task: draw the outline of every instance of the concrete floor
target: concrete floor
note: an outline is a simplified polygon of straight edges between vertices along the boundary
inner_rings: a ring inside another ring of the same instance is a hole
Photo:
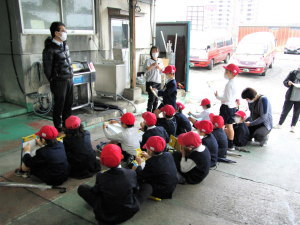
[[[130,220],[124,223],[128,225],[172,224],[185,225],[238,224],[293,225],[300,224],[300,152],[299,148],[300,140],[299,125],[296,133],[289,133],[290,115],[283,129],[271,131],[268,147],[260,147],[253,145],[246,147],[251,153],[241,153],[242,157],[233,159],[238,162],[234,164],[218,164],[217,168],[212,170],[206,179],[200,185],[178,185],[174,194],[173,199],[160,202],[155,202],[148,200],[143,204],[141,210]],[[94,184],[94,178],[82,180],[70,179],[63,185],[67,187],[67,192],[62,195],[52,190],[45,191],[19,188],[0,188],[0,224],[18,224],[22,225],[41,224],[45,225],[64,224],[96,224],[93,213],[87,205],[76,193],[77,186],[82,183]],[[10,181],[32,183],[40,183],[36,180],[15,177],[12,172],[19,164],[20,146],[19,139],[24,133],[27,125],[32,128],[28,132],[33,132],[41,125],[52,122],[31,116],[21,116],[8,120],[0,120],[1,131],[0,136],[1,145],[0,158],[0,181]],[[296,63],[297,59],[290,62],[291,66],[287,67],[289,61],[283,58],[277,60],[272,72],[265,77],[249,77],[241,75],[240,80],[243,86],[249,85],[266,92],[272,101],[275,123],[277,122],[283,101],[282,93],[286,91],[281,84],[282,80]],[[213,79],[222,82],[222,65],[218,65],[213,71],[199,70],[191,70],[192,83],[196,84],[200,76],[204,81]],[[197,90],[202,90],[200,95],[191,85],[192,92],[184,99],[191,102],[186,103],[190,109],[196,109],[199,99],[211,92],[204,82],[199,82]],[[100,141],[105,139],[100,124],[90,127],[94,147]],[[216,113],[220,105],[212,98],[215,104],[211,110]]]

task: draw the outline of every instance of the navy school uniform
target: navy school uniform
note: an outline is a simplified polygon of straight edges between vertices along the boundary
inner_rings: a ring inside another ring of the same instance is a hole
[[[175,117],[174,117],[170,119],[164,118],[158,118],[157,121],[156,125],[159,126],[160,126],[164,127],[169,136],[171,135],[176,136],[177,125]]]
[[[138,185],[135,171],[123,168],[112,168],[107,171],[103,173],[99,172],[96,177],[96,184],[92,187],[85,185],[79,186],[78,190],[78,194],[84,198],[93,208],[95,214],[95,218],[99,221],[106,224],[116,224],[121,223],[129,219],[139,210],[140,206],[137,195]]]
[[[213,134],[207,134],[202,140],[202,144],[206,146],[208,149],[211,155],[211,167],[215,166],[217,162],[218,156],[218,144],[216,139]]]
[[[155,136],[159,136],[165,139],[166,143],[169,143],[170,139],[169,135],[166,131],[164,127],[160,126],[153,126],[155,127],[151,128],[146,129],[146,130],[142,136],[141,149],[150,137]],[[142,149],[145,150],[147,149]]]
[[[42,180],[44,182],[49,185],[56,185],[54,186],[60,185],[67,180],[69,173],[69,167],[63,143],[59,142],[48,144],[47,145],[37,150],[35,156],[32,157],[30,154],[24,154],[22,160],[26,166],[30,168],[30,173]]]
[[[177,176],[177,172],[175,163],[171,153],[167,152],[163,152],[153,156],[146,161],[144,169],[143,169],[139,165],[136,170],[138,181],[142,183],[147,183],[151,185],[153,189],[152,195],[159,198],[164,199],[172,198],[172,195],[175,189],[178,182]]]
[[[192,130],[192,127],[190,122],[186,116],[182,113],[181,112],[177,112],[175,115],[175,117],[177,124],[176,134],[177,136],[183,133],[184,133],[188,132]]]
[[[176,102],[177,94],[177,86],[176,81],[177,80],[173,79],[169,81],[165,84],[165,85],[163,89],[158,91],[158,96],[162,96],[163,98],[163,103],[158,107],[160,108],[164,105],[172,105],[176,110],[177,108]]]
[[[248,141],[250,140],[250,133],[248,128],[245,123],[241,123],[237,124],[234,124],[233,129],[234,127],[234,139],[233,141],[234,145],[239,147],[246,146]]]
[[[221,158],[226,158],[227,151],[228,145],[228,141],[227,136],[224,130],[225,129],[219,128],[215,128],[212,133],[217,141],[218,145],[218,157]]]
[[[210,169],[211,160],[211,156],[209,150],[203,145],[201,145],[201,146],[197,148],[192,150],[191,153],[183,160],[192,160],[194,164],[194,167],[188,171],[183,173],[180,163],[182,159],[182,156],[180,152],[174,152],[173,156],[176,164],[177,169],[180,173],[185,179],[187,183],[192,184],[197,184],[201,182],[208,174]]]
[[[98,172],[101,168],[100,164],[98,160],[96,160],[96,154],[91,145],[90,132],[85,130],[82,136],[75,136],[67,135],[63,141],[69,164],[71,169],[70,173],[70,177],[78,178],[81,179],[93,176],[94,173]]]

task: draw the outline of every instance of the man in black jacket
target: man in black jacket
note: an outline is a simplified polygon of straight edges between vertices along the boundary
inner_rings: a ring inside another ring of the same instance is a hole
[[[299,70],[295,70],[291,72],[290,72],[286,79],[283,81],[284,87],[285,85],[288,89],[285,96],[285,99],[282,111],[280,118],[279,123],[275,128],[281,128],[281,127],[285,120],[292,107],[294,107],[293,111],[293,115],[291,125],[291,132],[294,132],[295,127],[299,119],[300,111],[300,87],[299,89],[300,81],[300,65],[298,69]]]
[[[64,125],[64,121],[71,115],[71,109],[73,102],[73,72],[71,64],[71,60],[68,45],[66,44],[67,34],[66,29],[64,24],[60,22],[53,22],[50,27],[51,35],[53,37],[48,37],[45,41],[45,47],[43,51],[43,60],[44,72],[46,76],[50,83],[51,92],[53,93],[54,98],[53,121],[54,125],[59,132],[61,132]]]

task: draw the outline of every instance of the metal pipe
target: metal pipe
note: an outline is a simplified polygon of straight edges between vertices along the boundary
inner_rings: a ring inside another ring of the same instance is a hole
[[[162,39],[164,44],[165,50],[166,53],[167,51],[167,49],[164,37],[163,32],[164,31],[160,31],[161,33]]]

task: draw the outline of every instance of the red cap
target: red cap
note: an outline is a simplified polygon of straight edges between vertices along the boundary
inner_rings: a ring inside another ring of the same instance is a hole
[[[170,65],[166,67],[165,68],[163,72],[163,73],[168,74],[172,73],[173,75],[176,71],[176,70],[175,66],[171,65]]]
[[[210,134],[213,130],[213,125],[211,121],[207,120],[203,120],[201,121],[197,121],[194,125],[199,131],[204,133],[206,134]]]
[[[201,145],[202,141],[199,135],[199,134],[196,133],[192,131],[185,133],[179,135],[178,138],[178,143],[183,146],[188,147],[199,147]]]
[[[156,115],[154,113],[150,112],[144,112],[142,115],[142,117],[144,120],[147,126],[154,126],[156,124],[157,120]]]
[[[209,115],[212,123],[216,128],[223,128],[224,124],[224,120],[222,116],[211,114]]]
[[[210,104],[210,100],[206,98],[202,99],[200,106],[205,106],[209,104]]]
[[[243,119],[246,119],[247,116],[245,112],[241,111],[238,111],[234,114],[238,116],[239,116]]]
[[[102,150],[100,158],[103,165],[104,165],[110,168],[117,167],[120,163],[123,157],[121,149],[118,145],[113,144],[109,144],[105,146],[104,146],[103,150]]]
[[[71,116],[68,117],[65,122],[65,125],[67,129],[75,129],[79,127],[81,122],[81,119],[79,117],[71,115]]]
[[[171,105],[166,105],[164,106],[160,109],[160,110],[165,113],[165,115],[169,116],[173,116],[175,114],[175,110],[173,106]]]
[[[56,128],[52,126],[47,125],[45,126],[44,126],[36,133],[35,134],[40,137],[48,140],[56,139],[58,135],[58,132]]]
[[[181,110],[184,110],[185,108],[184,104],[180,102],[176,102],[177,108]]]
[[[235,77],[237,75],[241,72],[238,66],[234,64],[229,64],[226,66],[222,66],[227,70],[228,70],[232,72]]]
[[[135,116],[131,113],[125,113],[121,118],[121,122],[127,125],[134,125],[135,121]]]
[[[165,139],[161,138],[163,137],[157,136],[151,136],[144,145],[143,148],[148,150],[156,152],[160,152],[164,151],[165,147],[166,147],[166,143]]]

